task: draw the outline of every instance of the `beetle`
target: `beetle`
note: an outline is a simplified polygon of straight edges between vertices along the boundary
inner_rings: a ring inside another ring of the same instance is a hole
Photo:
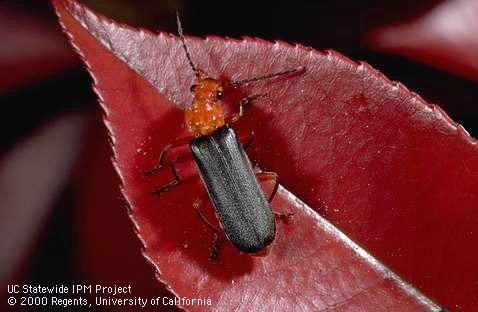
[[[275,216],[283,218],[291,217],[293,213],[276,213],[271,210],[270,203],[278,188],[278,177],[276,173],[270,172],[261,172],[255,173],[245,152],[245,148],[252,142],[253,134],[249,135],[247,142],[243,146],[235,131],[230,125],[240,119],[243,115],[245,106],[260,95],[254,94],[248,96],[239,101],[239,112],[229,116],[225,116],[222,105],[224,86],[220,80],[210,77],[203,71],[195,66],[187,47],[178,13],[176,17],[179,36],[187,59],[196,77],[196,82],[191,88],[194,101],[185,109],[185,124],[193,136],[179,139],[165,146],[161,151],[158,162],[151,170],[144,172],[147,177],[153,175],[163,168],[167,152],[175,148],[188,144],[193,155],[201,178],[206,188],[225,236],[221,236],[221,231],[209,221],[200,210],[202,200],[195,201],[193,205],[201,219],[214,234],[214,239],[210,256],[211,261],[217,261],[220,247],[226,237],[239,251],[256,256],[265,256],[269,254],[276,232]],[[298,67],[267,75],[228,83],[233,86],[289,74],[300,71],[304,68]],[[156,189],[152,194],[160,195],[182,182],[173,160],[170,165],[174,180]],[[274,180],[274,187],[271,195],[267,199],[258,180]]]

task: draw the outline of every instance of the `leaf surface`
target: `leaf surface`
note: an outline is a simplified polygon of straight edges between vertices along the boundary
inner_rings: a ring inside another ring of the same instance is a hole
[[[255,132],[256,137],[248,152],[252,161],[262,169],[278,172],[283,187],[272,204],[274,210],[295,212],[293,221],[278,224],[277,238],[270,256],[258,259],[242,255],[227,244],[221,252],[221,265],[214,265],[207,260],[212,235],[196,216],[192,207],[192,202],[206,194],[186,150],[178,151],[181,160],[178,167],[185,182],[158,198],[151,196],[152,189],[172,180],[172,175],[167,170],[152,178],[142,177],[141,171],[152,167],[164,145],[188,134],[183,125],[183,109],[191,102],[190,88],[194,78],[177,37],[163,33],[155,34],[116,23],[95,13],[72,1],[54,1],[60,20],[89,69],[95,81],[95,87],[106,114],[105,120],[111,135],[117,168],[124,186],[123,192],[131,207],[131,217],[144,244],[146,257],[155,265],[160,277],[179,297],[210,298],[217,309],[320,309],[393,311],[439,309],[401,281],[309,208],[308,205],[331,221],[382,261],[442,304],[451,307],[470,307],[476,300],[476,252],[478,218],[476,197],[478,164],[476,143],[437,107],[426,103],[401,85],[393,83],[365,64],[357,64],[334,52],[321,53],[303,47],[252,39],[188,38],[188,47],[197,66],[212,76],[227,81],[244,79],[299,66],[305,66],[305,73],[249,84],[237,89],[227,89],[225,102],[234,110],[232,103],[245,95],[259,93],[265,95],[247,108],[245,117],[235,126],[239,133]],[[202,310],[202,306],[186,306],[191,310]]]

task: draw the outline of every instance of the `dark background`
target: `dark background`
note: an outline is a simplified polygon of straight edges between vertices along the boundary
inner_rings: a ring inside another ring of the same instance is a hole
[[[429,102],[438,104],[456,121],[462,124],[475,137],[478,131],[475,121],[478,113],[478,89],[475,82],[404,58],[371,50],[364,42],[365,33],[376,27],[415,18],[437,5],[441,1],[397,1],[275,1],[268,3],[257,1],[215,1],[143,0],[108,0],[104,1],[86,0],[81,1],[96,11],[130,25],[176,32],[175,11],[179,9],[186,34],[201,36],[209,34],[232,37],[255,36],[270,40],[277,39],[297,43],[319,49],[334,49],[354,60],[364,60],[393,80],[401,82]],[[5,129],[2,133],[0,142],[2,155],[6,154],[18,142],[28,137],[42,125],[47,124],[57,116],[70,112],[86,112],[88,116],[100,116],[91,87],[91,78],[75,57],[61,32],[49,1],[0,1],[0,10],[27,15],[26,21],[40,21],[64,40],[65,59],[54,57],[42,59],[43,65],[51,66],[54,70],[46,70],[35,61],[15,64],[0,59],[2,69],[0,82],[15,80],[15,83],[0,84],[0,101],[2,105]],[[59,285],[85,281],[78,258],[77,219],[79,209],[74,184],[80,182],[74,170],[72,181],[65,185],[38,237],[34,238],[26,260],[14,275],[15,280],[26,284]],[[22,26],[9,24],[9,32],[15,34]],[[78,158],[79,167],[89,151]],[[9,42],[4,42],[3,49],[10,49]],[[126,220],[126,209],[120,217]],[[147,272],[153,270],[144,264]],[[92,117],[93,125],[98,118]]]

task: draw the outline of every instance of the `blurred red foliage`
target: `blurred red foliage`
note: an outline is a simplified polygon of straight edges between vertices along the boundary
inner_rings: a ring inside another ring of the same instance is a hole
[[[408,20],[390,25],[378,27],[367,35],[365,40],[375,49],[401,54],[425,63],[433,65],[445,70],[478,81],[478,66],[476,60],[478,52],[478,2],[474,0],[448,0],[441,3],[425,13]]]
[[[4,93],[12,88],[38,80],[43,79],[55,73],[59,72],[77,65],[77,61],[74,55],[62,37],[56,25],[49,21],[39,17],[24,13],[17,9],[10,8],[7,6],[0,6],[0,37],[2,41],[0,49],[0,93]]]

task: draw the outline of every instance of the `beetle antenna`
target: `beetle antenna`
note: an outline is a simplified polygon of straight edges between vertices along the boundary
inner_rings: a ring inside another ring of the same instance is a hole
[[[239,85],[262,80],[273,78],[278,76],[285,75],[304,70],[304,66],[300,66],[295,68],[294,68],[266,75],[253,78],[230,82],[229,85],[236,86],[234,85]]]
[[[176,11],[176,19],[178,31],[182,44],[182,46],[184,50],[189,63],[194,72],[195,72],[196,76],[198,75],[198,71],[194,64],[187,48],[185,38],[183,34],[183,31],[178,11]]]

